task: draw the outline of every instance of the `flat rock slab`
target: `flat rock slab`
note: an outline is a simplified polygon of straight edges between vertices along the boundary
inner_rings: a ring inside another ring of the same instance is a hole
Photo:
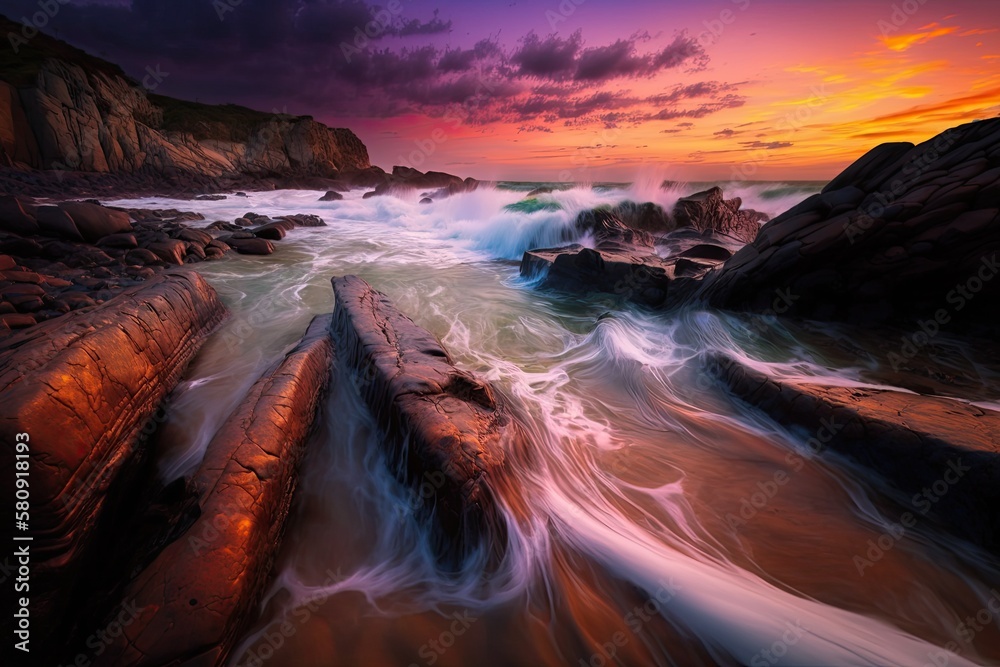
[[[267,585],[298,477],[298,468],[319,404],[326,392],[333,362],[333,346],[329,333],[330,315],[314,318],[301,342],[275,367],[260,378],[210,442],[203,462],[190,483],[200,497],[201,515],[182,537],[168,545],[129,585],[122,599],[139,610],[135,619],[93,664],[98,665],[224,665],[233,646],[257,614],[257,607]]]
[[[357,276],[333,278],[336,304],[332,326],[342,359],[359,373],[361,393],[388,437],[385,444],[389,462],[398,478],[418,491],[437,526],[435,546],[443,561],[454,562],[475,551],[495,556],[504,553],[508,528],[498,502],[500,496],[512,500],[506,489],[504,469],[510,459],[523,452],[524,439],[509,410],[486,382],[458,368],[435,337],[396,309],[386,297]]]
[[[86,565],[108,529],[107,518],[148,455],[142,443],[153,416],[207,336],[227,315],[215,291],[196,272],[161,276],[126,291],[101,306],[87,308],[11,335],[0,342],[0,442],[15,443],[15,433],[29,433],[31,454],[32,614],[38,645],[46,646],[46,631],[58,638],[69,603],[84,582]],[[4,458],[3,475],[13,480],[13,458]]]
[[[708,368],[725,382],[735,395],[759,408],[783,425],[801,427],[813,436],[810,448],[829,447],[878,472],[907,495],[907,510],[919,520],[924,513],[934,515],[947,530],[997,553],[1000,548],[1000,413],[953,400],[894,391],[778,382],[725,356],[717,354],[709,359]]]

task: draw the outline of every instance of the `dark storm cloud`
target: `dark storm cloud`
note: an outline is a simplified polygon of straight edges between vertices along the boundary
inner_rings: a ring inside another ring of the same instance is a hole
[[[638,97],[610,82],[652,77],[666,70],[696,71],[708,61],[702,47],[684,32],[674,35],[664,48],[653,47],[654,38],[641,33],[603,45],[587,45],[580,30],[566,37],[528,33],[507,49],[495,37],[482,39],[469,48],[448,44],[452,23],[439,15],[413,16],[403,0],[384,0],[377,6],[354,0],[135,0],[116,5],[76,2],[63,6],[49,27],[59,37],[123,65],[126,72],[141,79],[146,68],[156,66],[169,73],[159,93],[208,102],[233,102],[267,110],[312,114],[322,118],[389,117],[419,112],[436,118],[450,113],[475,126],[502,121],[516,124],[531,132],[545,124],[581,125],[598,122],[610,127],[659,119],[696,118],[743,103],[730,84],[701,82],[678,85],[652,97]],[[36,11],[37,0],[5,0],[5,11],[16,18]]]

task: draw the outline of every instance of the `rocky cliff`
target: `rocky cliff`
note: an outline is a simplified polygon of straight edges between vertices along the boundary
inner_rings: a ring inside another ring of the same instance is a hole
[[[161,76],[150,74],[141,83],[130,79],[117,67],[40,33],[15,53],[6,48],[0,59],[0,167],[7,171],[53,170],[56,174],[85,173],[166,177],[171,181],[281,177],[336,177],[340,172],[369,168],[367,148],[349,129],[327,127],[309,117],[256,111],[233,105],[206,105],[150,94]],[[5,34],[20,27],[0,16],[0,27]]]

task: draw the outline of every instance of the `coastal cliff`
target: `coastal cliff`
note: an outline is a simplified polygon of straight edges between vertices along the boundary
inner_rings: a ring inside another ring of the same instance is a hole
[[[44,191],[46,182],[56,177],[64,188],[79,181],[127,186],[152,178],[163,179],[176,187],[206,185],[215,182],[239,184],[256,178],[335,178],[341,173],[370,168],[367,148],[350,129],[328,127],[308,117],[258,111],[234,105],[208,105],[156,95],[151,92],[167,75],[151,70],[140,82],[131,79],[118,67],[40,33],[16,52],[5,48],[0,64],[0,169],[3,183],[20,183],[25,191]],[[0,26],[5,34],[18,26],[2,16]]]

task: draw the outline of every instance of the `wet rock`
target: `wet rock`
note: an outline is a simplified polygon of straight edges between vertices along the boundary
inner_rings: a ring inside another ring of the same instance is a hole
[[[940,327],[951,332],[988,336],[1000,335],[1000,325],[992,305],[1000,295],[1000,203],[994,204],[986,192],[998,181],[987,173],[995,163],[981,157],[982,150],[1000,144],[1000,118],[958,126],[920,145],[890,144],[877,147],[854,163],[817,194],[764,225],[756,240],[705,279],[696,295],[713,306],[737,310],[767,311],[779,290],[796,289],[786,314],[794,317],[844,321],[865,325],[885,323],[914,328],[919,322],[941,318]],[[839,275],[822,289],[807,289],[809,275],[821,271]]]
[[[274,251],[274,247],[269,240],[258,238],[243,239],[245,238],[232,238],[226,241],[229,245],[236,249],[239,254],[256,255],[271,255]]]
[[[194,200],[203,201],[219,201],[227,199],[227,195],[217,194],[202,194],[194,197]]]
[[[184,228],[175,234],[175,238],[181,240],[195,243],[203,247],[208,245],[213,239],[211,235],[204,231],[188,227],[189,228]]]
[[[433,200],[429,197],[425,197],[421,199],[420,198],[419,204],[425,205],[428,204],[432,204]]]
[[[126,261],[132,264],[145,265],[158,265],[163,263],[162,259],[150,249],[142,248],[137,248],[127,252],[125,256]]]
[[[343,195],[340,193],[332,190],[325,193],[318,201],[338,201],[343,199]]]
[[[253,229],[252,232],[257,238],[266,239],[275,241],[282,240],[285,236],[287,232],[295,227],[294,221],[281,220],[267,224]]]
[[[42,246],[38,241],[28,238],[9,238],[4,240],[0,240],[0,254],[11,255],[21,258],[35,258],[43,256],[44,250]]]
[[[37,475],[32,477],[32,618],[36,623],[32,637],[42,653],[46,647],[64,647],[67,615],[73,602],[93,596],[91,570],[95,557],[120,528],[112,521],[115,510],[133,501],[134,487],[148,484],[150,479],[137,476],[152,453],[143,445],[142,432],[159,405],[176,384],[188,362],[227,313],[213,290],[197,273],[163,276],[126,291],[102,307],[72,313],[0,338],[0,440],[15,443],[15,433],[29,432]]]
[[[184,263],[184,256],[187,250],[185,242],[178,240],[167,240],[169,241],[155,242],[147,245],[146,249],[150,251],[160,259],[168,264],[173,264],[180,265]],[[128,257],[135,257],[130,252]]]
[[[317,215],[309,214],[292,214],[279,217],[279,220],[290,221],[296,226],[305,227],[319,227],[326,226],[325,221]]]
[[[333,361],[333,348],[329,333],[330,315],[315,318],[297,347],[259,379],[209,443],[201,465],[188,484],[198,499],[199,515],[183,536],[169,544],[130,584],[122,598],[142,611],[96,660],[94,665],[226,664],[229,653],[258,613],[258,604],[267,588],[297,481],[306,440],[327,387]]]
[[[708,367],[738,397],[772,416],[779,423],[815,435],[809,446],[819,451],[837,451],[878,472],[909,499],[947,481],[948,489],[928,510],[943,528],[996,553],[1000,552],[1000,514],[996,511],[1000,498],[1000,413],[954,400],[893,391],[779,382],[728,357],[716,354],[708,359]],[[905,503],[912,516],[924,520],[913,504]]]
[[[436,525],[435,546],[444,561],[454,563],[478,547],[495,556],[503,552],[507,531],[504,515],[497,506],[497,496],[502,494],[509,504],[515,501],[507,485],[505,469],[509,457],[524,456],[524,440],[505,403],[486,382],[468,372],[459,370],[436,338],[393,307],[387,298],[358,277],[349,276],[333,279],[336,302],[333,327],[340,362],[349,364],[365,378],[360,387],[364,398],[389,438],[384,441],[390,465],[399,479],[414,488],[429,488],[433,491],[420,493],[425,510]]]
[[[765,214],[751,210],[740,210],[742,203],[740,198],[725,200],[721,189],[716,186],[707,190],[679,199],[675,205],[672,214],[676,226],[690,226],[702,231],[708,231],[728,236],[746,243],[752,242],[760,230],[760,222],[768,218]]]

